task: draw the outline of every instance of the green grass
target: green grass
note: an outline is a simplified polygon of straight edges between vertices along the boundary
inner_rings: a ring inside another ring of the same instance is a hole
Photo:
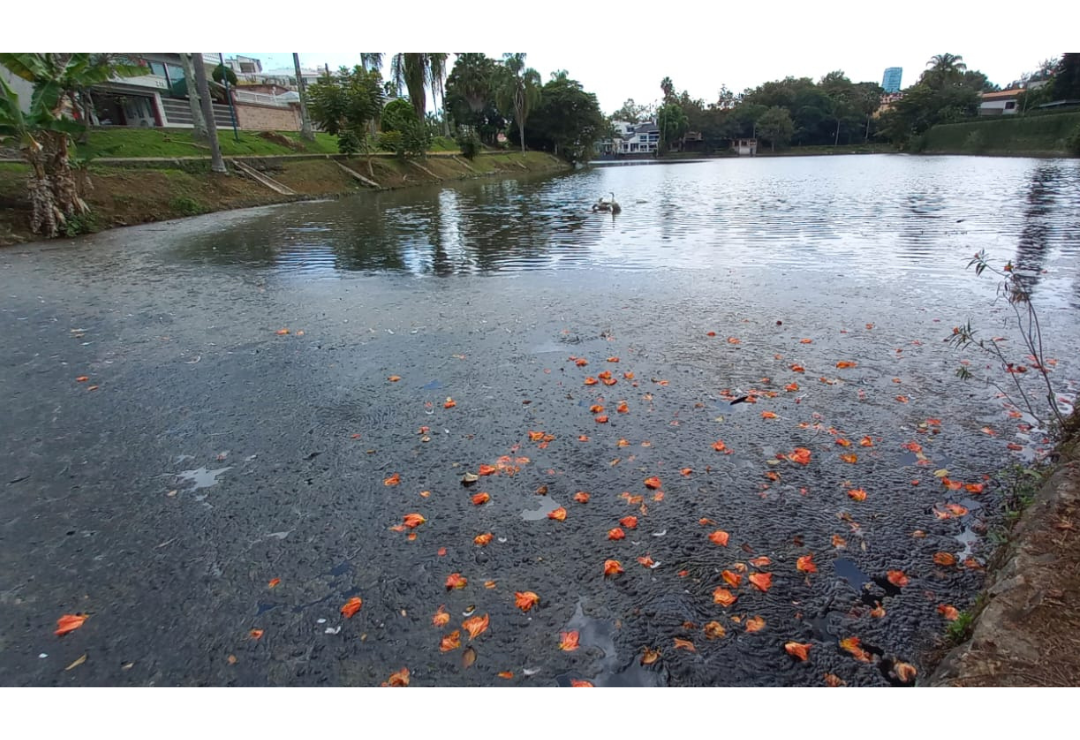
[[[196,145],[189,129],[155,129],[106,128],[92,130],[87,144],[78,146],[77,153],[79,157],[176,157],[209,155],[209,147]],[[337,138],[323,133],[316,133],[316,142],[303,142],[303,149],[294,149],[263,138],[252,132],[240,132],[238,142],[231,130],[219,129],[218,136],[223,155],[275,155],[305,153],[337,153]],[[298,132],[283,132],[288,137],[301,144]]]
[[[1080,113],[1060,113],[1055,115],[1013,116],[934,126],[925,134],[925,152],[952,153],[1021,154],[1027,153],[1044,154],[1065,154],[1067,137],[1080,128]]]

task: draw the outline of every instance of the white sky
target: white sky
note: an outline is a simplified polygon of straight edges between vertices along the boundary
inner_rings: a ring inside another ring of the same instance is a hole
[[[358,48],[463,48],[483,51],[498,41],[507,50],[523,51],[545,80],[553,70],[565,69],[598,97],[602,109],[609,114],[630,96],[640,103],[657,100],[660,80],[669,75],[678,89],[711,102],[722,83],[737,92],[786,75],[817,77],[842,68],[853,81],[881,81],[885,67],[902,66],[904,85],[912,84],[932,55],[945,52],[962,55],[970,68],[982,70],[994,82],[1004,85],[1036,67],[1041,60],[1077,48],[1080,4],[1074,0],[1043,0],[1036,6],[987,0],[978,4],[929,0],[845,4],[784,0],[756,3],[681,2],[672,4],[627,0],[614,4],[571,0],[501,3],[417,0],[386,4],[320,4],[300,13],[295,0],[261,0],[256,11],[211,0],[186,0],[184,13],[170,15],[168,24],[149,20],[142,0],[110,0],[110,12],[40,32],[16,33],[5,42],[8,46],[47,43],[58,48],[83,48],[90,37],[97,48],[119,51],[130,48],[132,38],[145,38],[155,51],[180,48],[319,48],[302,54],[304,66],[356,64],[359,52],[324,50]],[[40,28],[37,7],[26,3],[3,11],[13,28]],[[262,59],[266,68],[291,66],[291,53],[248,53]],[[59,14],[67,6],[81,13],[85,6],[77,0],[54,0]],[[498,59],[502,52],[484,52]]]

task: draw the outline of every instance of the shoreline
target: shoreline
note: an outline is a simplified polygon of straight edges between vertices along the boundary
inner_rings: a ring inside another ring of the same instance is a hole
[[[92,210],[86,216],[71,220],[68,233],[56,238],[63,239],[122,227],[252,207],[344,197],[360,194],[472,179],[558,172],[571,169],[570,165],[544,152],[502,152],[482,155],[470,161],[455,155],[436,155],[420,161],[373,157],[369,172],[367,159],[360,157],[349,159],[331,155],[236,156],[227,158],[228,176],[210,174],[208,158],[157,158],[147,161],[102,162],[91,169],[92,188],[85,197]],[[25,198],[25,164],[0,162],[0,248],[44,240],[29,230],[29,205]]]

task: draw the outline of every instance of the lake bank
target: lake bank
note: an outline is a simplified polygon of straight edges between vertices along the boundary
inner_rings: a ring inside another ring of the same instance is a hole
[[[335,198],[365,192],[413,187],[463,179],[556,172],[569,169],[569,165],[543,152],[510,152],[480,155],[471,161],[450,155],[432,156],[420,161],[406,161],[385,156],[373,157],[370,172],[364,157],[346,159],[336,156],[299,155],[231,157],[229,177],[212,175],[206,158],[143,158],[93,165],[90,173],[93,187],[85,197],[93,212],[71,224],[69,236],[102,231],[111,228],[187,217],[206,213],[319,198]],[[26,165],[0,162],[0,247],[40,239],[29,228],[29,205],[25,195]],[[279,192],[237,169],[235,160],[253,168],[290,192]]]
[[[1013,497],[1022,510],[999,554],[991,560],[987,583],[971,610],[966,640],[946,653],[929,679],[929,685],[963,687],[1006,686],[1075,686],[1080,684],[1080,661],[1076,649],[1076,636],[1080,629],[1080,524],[1080,418],[1074,414],[1064,440],[1057,446],[1056,461],[1052,465],[1021,475]]]
[[[1080,136],[1080,112],[1019,116],[986,117],[966,122],[934,126],[922,136],[916,147],[926,154],[956,154],[1025,157],[1076,157],[1078,153],[1070,150],[1070,138]]]

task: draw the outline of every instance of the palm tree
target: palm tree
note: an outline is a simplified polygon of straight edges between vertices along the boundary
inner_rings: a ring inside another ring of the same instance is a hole
[[[541,95],[541,77],[536,70],[525,66],[526,53],[509,53],[504,55],[501,78],[496,87],[496,104],[503,111],[514,110],[514,119],[518,126],[522,153],[525,153],[525,125],[529,114],[539,103]]]
[[[184,73],[184,81],[193,123],[193,138],[198,142],[208,142],[207,126],[203,116],[199,98],[195,83],[194,66],[191,53],[179,53]]]
[[[31,169],[29,195],[32,207],[31,226],[33,231],[54,237],[70,218],[87,213],[89,209],[80,192],[89,186],[87,178],[77,178],[72,165],[72,136],[85,130],[87,123],[73,119],[73,111],[84,115],[89,105],[89,91],[92,86],[116,77],[129,77],[145,74],[146,70],[115,58],[85,53],[0,53],[0,63],[14,75],[34,85],[28,113],[23,114],[17,96],[6,83],[0,85],[0,141],[14,140]]]
[[[935,55],[928,61],[927,66],[931,67],[933,71],[941,75],[947,75],[956,72],[963,72],[968,69],[961,55],[955,55],[948,53]]]
[[[203,53],[194,53],[193,62],[199,98],[207,128],[208,140],[212,156],[211,168],[214,173],[227,173],[226,167],[221,153],[213,111],[213,105],[209,90],[209,85],[205,69]]]
[[[409,98],[419,121],[424,122],[426,114],[426,90],[430,87],[434,101],[442,94],[447,71],[446,64],[449,53],[399,53],[394,55],[391,64],[391,77],[400,94],[403,90],[407,90]]]
[[[306,96],[305,83],[303,77],[298,53],[293,53],[293,58],[298,90],[301,120],[301,138],[307,141],[313,142],[315,138],[308,113]]]
[[[361,60],[361,64],[365,70],[369,71],[374,70],[381,70],[383,53],[360,53]]]

